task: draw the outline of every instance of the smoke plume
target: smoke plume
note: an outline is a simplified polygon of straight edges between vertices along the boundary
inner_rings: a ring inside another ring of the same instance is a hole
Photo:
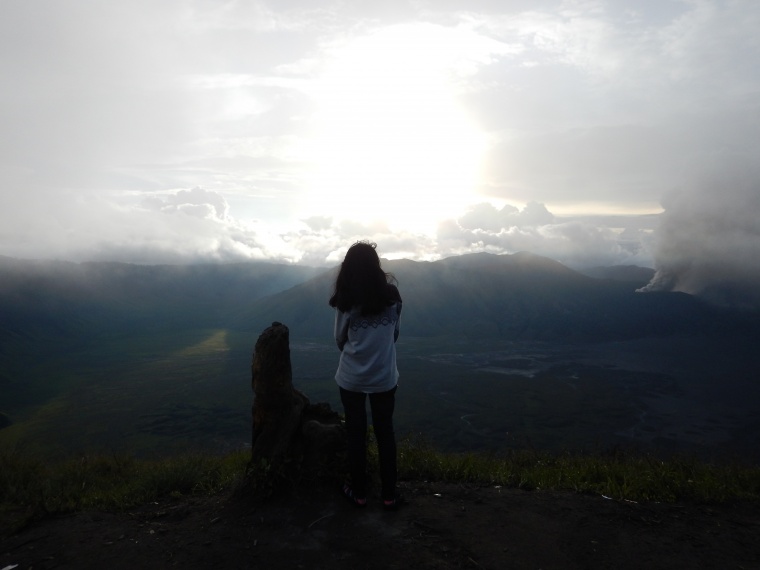
[[[656,273],[651,282],[639,291],[680,291],[699,296],[721,305],[760,308],[760,215],[760,173],[758,167],[734,167],[731,174],[715,176],[689,190],[673,191],[663,202],[663,213],[654,252]]]

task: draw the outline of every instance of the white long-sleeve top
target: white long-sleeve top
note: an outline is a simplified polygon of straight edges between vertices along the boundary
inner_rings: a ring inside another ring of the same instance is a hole
[[[399,322],[402,305],[401,301],[397,301],[376,315],[362,316],[359,307],[355,307],[346,313],[336,309],[334,336],[341,355],[335,379],[339,386],[349,391],[371,393],[389,391],[397,385],[399,375],[396,362],[395,342],[399,334]]]

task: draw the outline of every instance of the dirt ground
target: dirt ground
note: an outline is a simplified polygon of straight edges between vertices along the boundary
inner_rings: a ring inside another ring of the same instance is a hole
[[[579,494],[412,482],[404,482],[401,490],[410,503],[397,512],[384,512],[377,500],[361,511],[347,502],[337,491],[295,495],[252,506],[233,501],[228,495],[152,503],[125,513],[86,512],[43,519],[0,541],[0,570],[64,568],[91,569],[214,568],[323,569],[441,569],[454,568],[487,569],[701,568],[740,569],[760,568],[760,505],[753,503],[710,505],[638,504]]]

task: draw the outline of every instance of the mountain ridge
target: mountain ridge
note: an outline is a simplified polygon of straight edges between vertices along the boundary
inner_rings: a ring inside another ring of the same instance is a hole
[[[27,335],[74,335],[117,329],[210,327],[261,330],[273,321],[285,322],[296,337],[323,337],[331,333],[333,313],[327,303],[338,267],[328,269],[262,262],[228,264],[166,265],[147,266],[112,262],[42,262],[0,257],[0,340]],[[404,302],[403,326],[406,335],[425,337],[446,336],[552,340],[633,338],[656,335],[685,334],[695,330],[722,330],[756,326],[756,316],[714,306],[684,293],[635,293],[635,283],[626,278],[610,278],[610,274],[646,276],[630,268],[597,270],[598,278],[576,271],[548,258],[526,252],[500,255],[480,252],[445,258],[437,261],[383,260],[384,268],[397,278]]]
[[[683,293],[636,293],[631,282],[592,278],[540,256],[476,254],[433,261],[387,260],[383,266],[397,277],[404,305],[401,321],[404,379],[410,396],[428,408],[399,406],[399,424],[410,430],[420,430],[451,449],[504,445],[504,432],[515,442],[526,436],[541,446],[586,445],[589,441],[633,441],[680,448],[705,445],[701,434],[751,449],[757,432],[751,379],[758,363],[753,345],[760,329],[757,316],[712,306]],[[90,280],[59,280],[59,273],[73,266],[56,264],[40,281],[0,280],[0,390],[12,426],[2,430],[6,438],[29,437],[31,441],[57,441],[59,445],[111,445],[113,441],[139,443],[144,453],[154,446],[172,446],[188,438],[199,444],[238,446],[250,432],[242,403],[249,397],[251,348],[258,335],[275,320],[289,326],[294,372],[316,398],[333,399],[336,350],[332,341],[334,310],[328,305],[337,267],[298,276],[281,267],[244,268],[149,268],[107,264],[83,267]],[[265,294],[269,271],[289,273],[275,294]],[[468,391],[473,377],[485,392]]]
[[[688,333],[701,328],[740,328],[747,324],[737,312],[714,307],[692,296],[682,293],[636,293],[634,284],[627,281],[595,278],[581,273],[545,257],[524,252],[510,255],[475,253],[429,262],[402,260],[384,260],[384,268],[398,280],[404,304],[402,324],[405,334],[422,337],[453,336],[546,340],[605,340]],[[327,304],[336,268],[295,287],[249,304],[237,319],[237,327],[246,327],[248,323],[257,323],[261,326],[275,320],[288,324],[294,336],[322,336],[332,327],[332,311]]]

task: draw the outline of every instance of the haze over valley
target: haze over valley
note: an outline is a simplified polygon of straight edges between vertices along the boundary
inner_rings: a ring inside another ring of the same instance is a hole
[[[725,307],[684,293],[636,293],[649,282],[654,271],[635,267],[598,268],[581,273],[545,257],[522,252],[514,255],[470,254],[429,262],[402,260],[384,261],[384,267],[396,276],[405,303],[398,349],[401,376],[397,412],[397,433],[426,438],[442,449],[504,451],[511,448],[604,450],[620,444],[659,453],[688,450],[709,457],[754,456],[760,439],[760,389],[756,380],[760,358],[753,347],[760,331],[760,319],[755,311]],[[124,451],[153,455],[197,448],[219,451],[243,447],[250,443],[250,353],[258,335],[275,319],[290,327],[294,383],[314,401],[326,401],[340,411],[333,375],[339,355],[332,339],[332,311],[327,303],[336,270],[260,262],[174,266],[30,261],[0,257],[0,383],[0,444],[47,452]]]

